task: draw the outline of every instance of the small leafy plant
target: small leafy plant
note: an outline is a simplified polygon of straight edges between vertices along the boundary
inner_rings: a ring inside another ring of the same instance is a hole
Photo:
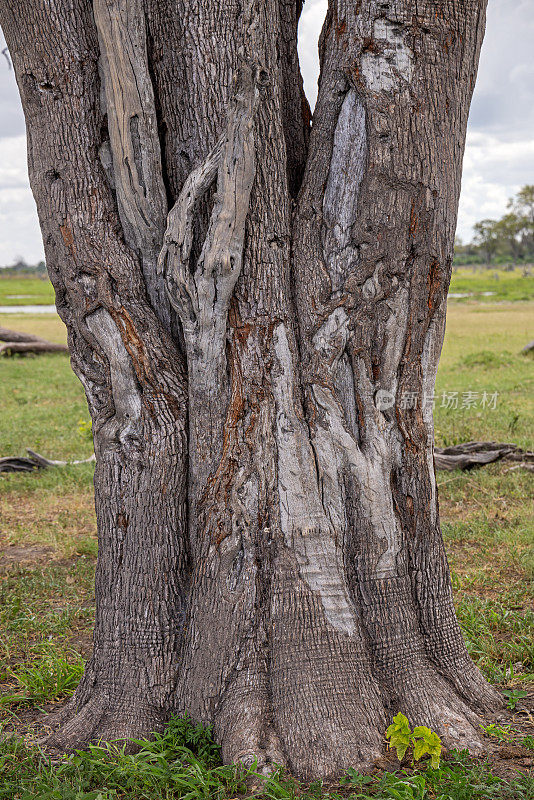
[[[486,726],[480,725],[481,728],[485,734],[500,741],[507,741],[513,736],[513,732],[510,725],[500,726],[494,723],[492,723]]]
[[[387,728],[386,735],[389,747],[396,750],[399,761],[403,759],[408,749],[413,747],[413,762],[418,761],[425,755],[429,755],[431,759],[431,765],[434,770],[439,768],[442,746],[440,737],[434,732],[425,726],[416,726],[412,732],[407,718],[400,711],[393,719],[393,723]]]
[[[375,779],[371,776],[359,773],[356,769],[350,767],[347,771],[345,776],[340,781],[341,785],[347,785],[354,789],[360,789],[365,786],[368,786],[375,783]]]
[[[523,690],[513,689],[503,690],[503,694],[507,700],[507,708],[513,711],[516,707],[518,702],[526,697],[527,697],[528,693]]]
[[[89,441],[92,441],[92,422],[82,419],[78,421],[78,432],[82,439]]]
[[[412,732],[408,720],[400,711],[393,719],[393,723],[387,728],[386,737],[389,740],[388,745],[390,749],[396,749],[398,760],[402,761],[407,750],[411,743]]]

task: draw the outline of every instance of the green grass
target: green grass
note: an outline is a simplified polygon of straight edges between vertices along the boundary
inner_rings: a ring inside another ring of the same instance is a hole
[[[450,289],[450,293],[457,294],[466,294],[470,296],[463,298],[455,298],[454,302],[469,303],[480,299],[485,303],[520,301],[526,301],[534,299],[534,273],[529,275],[524,272],[523,268],[517,267],[510,271],[499,268],[491,268],[483,267],[478,269],[462,267],[455,267],[453,273]]]
[[[480,800],[487,797],[499,800],[533,800],[534,779],[520,772],[512,780],[494,775],[489,764],[473,762],[465,752],[452,751],[436,770],[425,765],[415,771],[401,768],[379,775],[368,776],[351,769],[338,787],[328,787],[319,782],[305,786],[278,770],[266,778],[256,775],[253,767],[222,766],[219,749],[213,741],[210,730],[195,726],[187,719],[174,718],[168,724],[163,734],[137,741],[138,752],[130,755],[124,747],[111,744],[91,746],[88,750],[52,760],[35,745],[13,736],[5,736],[0,742],[0,800],[111,800],[159,800],[163,798],[179,800],[220,800],[255,797],[264,800],[337,800],[341,798],[391,800]]]
[[[0,456],[25,455],[27,446],[51,459],[70,460],[87,458],[92,453],[92,444],[87,434],[80,430],[80,422],[88,423],[90,418],[82,385],[72,371],[68,356],[61,354],[45,354],[37,357],[0,358]],[[96,548],[92,480],[94,469],[92,463],[21,474],[0,474],[0,540],[3,545],[43,545],[51,547],[58,557],[70,558],[76,555],[96,555]],[[0,324],[36,333],[55,341],[65,341],[65,329],[57,315],[13,315],[13,319],[0,315]]]
[[[87,406],[82,386],[72,372],[68,356],[61,354],[44,354],[34,358],[18,357],[0,359],[0,404],[2,411],[0,422],[0,438],[2,455],[14,455],[24,453],[25,447],[29,447],[51,458],[62,459],[81,459],[91,454],[91,445],[80,436],[78,429],[79,420],[88,419]]]
[[[492,683],[512,685],[525,682],[531,685],[534,680],[534,614],[533,610],[514,609],[499,601],[473,598],[466,598],[457,605],[457,611],[471,657]]]
[[[15,668],[8,668],[6,677],[15,683],[14,691],[4,693],[0,699],[0,703],[13,708],[28,704],[36,706],[41,703],[65,698],[73,693],[83,674],[84,668],[84,661],[78,653],[63,648],[58,652],[57,643],[51,643],[41,648],[37,658],[32,662],[20,665]]]
[[[534,372],[532,359],[520,353],[521,348],[534,337],[534,302],[495,306],[481,305],[462,306],[449,302],[446,336],[436,385],[434,413],[437,445],[445,446],[471,440],[492,441],[511,441],[525,448],[532,447],[532,432],[534,428]]]
[[[222,767],[218,747],[214,744],[209,731],[193,725],[186,719],[173,719],[168,725],[163,735],[155,735],[152,740],[139,742],[140,750],[134,755],[127,754],[124,748],[108,744],[104,746],[93,746],[88,750],[53,762],[41,753],[39,749],[13,737],[4,738],[0,746],[0,799],[46,798],[62,800],[107,800],[113,798],[187,798],[224,799],[246,792],[246,772],[241,773],[234,767]]]
[[[3,573],[0,585],[0,710],[9,716],[9,711],[17,711],[22,706],[38,706],[44,702],[60,699],[71,694],[81,676],[83,663],[79,649],[87,653],[90,645],[89,632],[94,619],[93,602],[94,563],[92,558],[81,557],[72,561],[46,562],[41,565],[17,566]]]
[[[24,474],[0,475],[0,715],[5,724],[65,699],[73,691],[91,646],[96,540],[92,488],[93,465],[79,465]],[[459,619],[472,657],[490,680],[518,693],[534,686],[534,656],[532,475],[502,462],[467,473],[438,473],[440,509]],[[48,798],[52,800],[103,800],[135,798],[228,798],[248,796],[247,776],[234,767],[223,767],[209,733],[174,719],[162,736],[142,744],[134,756],[112,745],[50,761],[28,736],[25,740],[6,735],[0,743],[0,798]],[[478,303],[450,301],[446,339],[438,377],[435,414],[437,443],[444,445],[472,439],[511,441],[532,448],[534,379],[532,359],[518,354],[522,346],[533,338],[534,302]],[[64,355],[53,354],[36,357],[0,358],[0,455],[23,455],[27,446],[58,459],[85,458],[91,453],[91,441],[79,429],[79,421],[89,421],[83,390]],[[343,787],[303,786],[279,772],[263,783],[259,798],[392,798],[396,800],[483,800],[487,798],[534,799],[532,780],[525,776],[498,778],[492,765],[473,762],[465,755],[454,754],[437,769],[399,770],[368,778],[352,773]],[[2,315],[0,325],[36,333],[54,341],[65,341],[65,329],[56,315]],[[534,738],[498,726],[496,721],[486,734],[497,742],[516,741],[533,748]],[[500,286],[516,296],[527,279],[505,272]],[[492,274],[475,273],[454,279],[471,280],[470,289],[485,291]],[[442,392],[458,392],[458,408],[441,407]],[[482,393],[499,393],[495,409],[480,407]],[[462,407],[465,392],[479,392],[475,406]],[[10,288],[5,294],[28,293]]]
[[[39,305],[54,304],[54,291],[52,285],[49,280],[43,280],[38,278],[10,277],[4,277],[0,276],[0,306],[35,305]]]
[[[458,615],[472,658],[492,682],[514,686],[534,684],[534,581],[534,521],[532,505],[532,474],[522,470],[510,470],[503,464],[494,464],[472,472],[438,473],[442,527],[449,560]]]

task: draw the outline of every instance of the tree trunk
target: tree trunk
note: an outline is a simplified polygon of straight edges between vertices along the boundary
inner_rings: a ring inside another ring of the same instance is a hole
[[[157,315],[159,293],[148,297],[149,280],[142,275],[152,253],[144,244],[159,223],[161,240],[164,217],[152,213],[153,194],[146,201],[141,186],[150,186],[151,163],[128,163],[130,172],[114,174],[106,117],[101,104],[97,34],[91,4],[82,2],[40,3],[2,4],[2,25],[10,43],[27,123],[30,179],[40,218],[49,273],[55,288],[57,309],[67,327],[73,368],[84,385],[92,418],[96,457],[95,491],[99,544],[96,584],[96,619],[93,656],[74,698],[54,721],[64,724],[52,742],[60,748],[72,748],[92,739],[142,735],[162,725],[172,707],[181,626],[188,583],[188,550],[185,513],[186,477],[186,406],[183,359]]]
[[[219,3],[211,1],[56,0],[46,12],[38,0],[25,0],[14,9],[0,4],[28,122],[31,178],[59,309],[67,325],[74,368],[84,384],[94,422],[97,463],[95,490],[100,539],[94,657],[71,704],[62,713],[54,745],[72,748],[92,738],[146,734],[175,710],[213,724],[226,761],[258,759],[261,767],[281,762],[305,777],[324,777],[371,764],[382,753],[384,729],[397,709],[438,731],[448,745],[479,750],[478,716],[501,702],[468,657],[453,608],[449,574],[439,526],[430,403],[443,335],[467,116],[484,26],[485,1],[331,3],[320,41],[321,79],[312,132],[295,50],[300,2],[276,0]]]

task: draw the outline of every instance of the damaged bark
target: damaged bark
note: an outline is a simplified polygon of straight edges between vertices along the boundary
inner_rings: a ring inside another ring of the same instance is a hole
[[[454,612],[449,575],[439,526],[431,414],[421,400],[433,389],[443,334],[467,115],[483,33],[485,1],[331,3],[320,41],[321,83],[311,133],[295,46],[300,3],[279,0],[215,3],[54,0],[49,13],[35,0],[11,8],[0,2],[2,24],[9,41],[28,123],[31,176],[59,310],[67,325],[74,368],[86,388],[95,434],[95,491],[100,540],[94,656],[71,703],[61,712],[52,744],[66,749],[96,738],[137,736],[161,725],[173,710],[212,725],[226,761],[257,759],[261,770],[281,762],[305,778],[335,776],[350,767],[366,768],[382,754],[384,728],[397,709],[438,731],[447,745],[480,751],[479,719],[501,701],[469,659]],[[418,400],[404,409],[399,397],[407,391]]]

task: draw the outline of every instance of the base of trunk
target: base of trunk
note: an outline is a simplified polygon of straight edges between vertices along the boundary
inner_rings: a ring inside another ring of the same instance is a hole
[[[86,748],[89,744],[101,742],[113,742],[126,743],[126,752],[134,752],[137,748],[132,742],[129,746],[127,740],[149,738],[154,733],[162,730],[169,716],[154,708],[143,704],[138,701],[116,703],[104,695],[97,694],[81,705],[72,701],[58,712],[47,716],[43,722],[54,730],[44,741],[47,750],[62,753],[71,753],[77,750]]]
[[[488,748],[479,733],[485,714],[480,710],[481,698],[470,703],[454,689],[452,683],[428,665],[421,664],[413,671],[398,675],[394,681],[388,681],[388,691],[382,699],[382,715],[373,722],[368,711],[373,699],[362,694],[361,676],[358,690],[352,697],[340,696],[335,686],[315,686],[315,691],[302,684],[302,697],[287,698],[288,705],[292,707],[290,716],[285,708],[273,712],[265,701],[244,693],[230,694],[230,702],[221,705],[213,721],[216,739],[221,744],[224,763],[250,765],[256,760],[258,774],[267,775],[278,766],[285,766],[294,774],[306,780],[338,778],[350,767],[362,772],[370,771],[384,756],[385,729],[399,710],[407,716],[411,725],[426,725],[439,734],[445,748],[466,749],[473,755],[479,756]],[[46,718],[45,722],[54,729],[45,741],[47,749],[57,752],[72,752],[94,742],[145,738],[162,729],[170,714],[142,702],[140,698],[121,698],[119,702],[97,691],[83,701],[75,697],[60,711]],[[481,680],[479,694],[483,685],[487,711],[498,709],[502,702],[499,694]],[[314,708],[310,708],[310,699],[314,700]]]
[[[481,756],[488,747],[480,733],[480,726],[485,722],[484,715],[475,711],[440,674],[427,668],[425,672],[399,678],[391,692],[395,699],[384,702],[385,724],[369,721],[368,699],[356,694],[340,707],[334,688],[329,697],[323,695],[320,713],[305,713],[310,697],[302,697],[301,712],[292,716],[288,726],[287,713],[281,712],[287,727],[282,730],[270,713],[256,717],[245,709],[239,717],[222,712],[215,721],[215,731],[222,746],[224,762],[250,764],[257,758],[258,772],[265,774],[271,771],[274,765],[286,766],[292,773],[306,780],[338,778],[350,767],[362,772],[370,771],[383,758],[385,750],[385,730],[399,710],[407,716],[412,727],[425,725],[439,734],[446,749],[466,749],[474,756]],[[503,704],[495,691],[490,710],[498,709]]]

